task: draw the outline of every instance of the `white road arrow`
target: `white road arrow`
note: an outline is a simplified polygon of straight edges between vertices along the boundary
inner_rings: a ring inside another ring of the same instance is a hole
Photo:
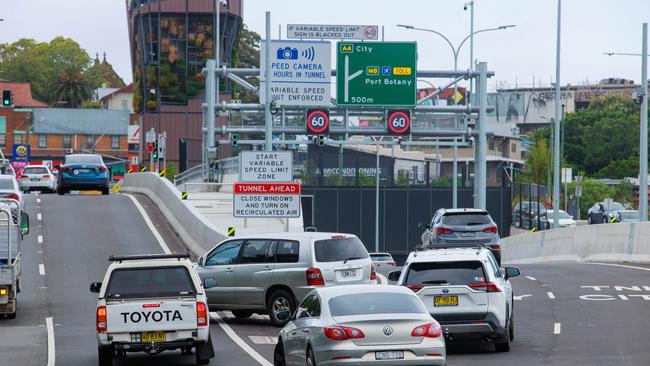
[[[524,295],[514,296],[514,300],[516,301],[520,301],[524,299],[525,297],[529,297],[533,295],[527,294],[526,294]]]

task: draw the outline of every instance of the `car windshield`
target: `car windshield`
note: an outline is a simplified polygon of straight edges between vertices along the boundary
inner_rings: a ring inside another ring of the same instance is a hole
[[[369,256],[362,242],[357,237],[346,237],[342,238],[336,238],[323,240],[319,240],[314,243],[315,253],[316,262],[336,262],[348,260],[365,259]]]
[[[23,174],[48,174],[48,172],[47,168],[43,167],[26,167],[23,172]]]
[[[459,261],[457,262],[436,262],[416,263],[410,264],[404,285],[465,285],[473,283],[482,283],[486,281],[484,271],[480,261]]]
[[[70,156],[66,156],[65,164],[103,164],[103,161],[101,157],[97,155],[68,155]]]
[[[628,220],[638,220],[639,218],[639,213],[636,211],[625,211],[621,213],[622,218]]]
[[[422,313],[426,311],[417,297],[400,293],[381,292],[383,293],[362,293],[337,296],[328,301],[330,312],[333,317],[341,316],[360,315],[371,314]]]
[[[557,215],[558,217],[558,219],[571,219],[571,216],[567,213],[564,211],[559,211]],[[555,213],[550,211],[547,211],[548,218],[555,218]]]
[[[15,188],[13,184],[12,177],[12,179],[1,179],[0,182],[0,189],[3,190],[12,190]]]
[[[151,268],[138,268],[118,269],[112,272],[106,291],[106,297],[114,299],[131,298],[166,297],[190,295],[195,293],[195,289],[189,273],[185,267],[179,266],[177,267]]]
[[[605,209],[605,210],[614,211],[618,211],[623,210],[625,209],[623,205],[617,202],[605,202],[601,203]]]
[[[460,212],[458,213],[446,213],[443,217],[442,222],[446,225],[459,226],[482,225],[490,224],[492,221],[490,217],[487,212],[474,212],[470,213]]]
[[[373,261],[392,261],[393,259],[391,255],[389,254],[371,254],[370,256]]]

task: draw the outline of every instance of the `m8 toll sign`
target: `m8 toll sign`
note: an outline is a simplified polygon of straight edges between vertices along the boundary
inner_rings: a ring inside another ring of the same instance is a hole
[[[338,42],[337,47],[337,105],[344,105],[414,106],[416,102],[416,82],[417,50],[416,43],[412,42]]]
[[[233,217],[262,218],[293,218],[300,217],[301,195],[301,185],[298,183],[235,183],[233,189]]]

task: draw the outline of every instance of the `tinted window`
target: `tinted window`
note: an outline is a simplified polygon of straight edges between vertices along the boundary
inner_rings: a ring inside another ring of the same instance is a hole
[[[349,237],[345,238],[320,240],[319,240],[314,243],[316,262],[335,262],[349,260],[369,258],[369,256],[362,242],[357,237]]]
[[[70,155],[65,157],[65,164],[103,164],[103,161],[101,157],[97,155]]]
[[[487,213],[448,213],[443,216],[443,223],[447,225],[461,226],[482,225],[490,224],[492,221]]]
[[[290,241],[281,241],[277,243],[276,262],[279,263],[297,263],[299,260],[299,248],[300,246],[298,242]]]
[[[226,265],[231,264],[235,262],[238,256],[242,242],[243,241],[233,241],[224,243],[217,248],[210,254],[205,263],[206,266],[222,265]]]
[[[240,260],[239,264],[262,263],[266,262],[267,253],[271,244],[271,240],[248,240],[244,246]]]
[[[473,283],[481,283],[486,281],[484,271],[481,262],[477,261],[463,261],[461,262],[446,262],[414,263],[410,265],[405,282],[406,285],[441,285],[445,284],[452,285],[465,285]]]
[[[23,174],[47,174],[49,173],[46,167],[26,167],[23,172]]]
[[[392,261],[393,259],[391,255],[387,254],[371,254],[370,256],[373,261]]]
[[[13,184],[13,179],[4,179],[0,180],[0,189],[5,190],[12,190],[15,188]]]
[[[107,288],[106,293],[106,298],[125,298],[174,296],[194,294],[195,290],[190,276],[186,268],[180,267],[150,268],[140,268],[118,269],[112,272]]]
[[[311,295],[306,298],[300,305],[298,309],[296,314],[296,318],[315,317],[319,317],[321,312],[320,300],[317,295]]]
[[[419,313],[422,313],[426,311],[417,297],[400,293],[390,293],[368,293],[344,295],[333,298],[329,300],[329,306],[332,317],[341,316],[371,314]]]

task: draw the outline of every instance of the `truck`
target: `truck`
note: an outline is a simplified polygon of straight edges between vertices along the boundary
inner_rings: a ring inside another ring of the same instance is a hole
[[[29,232],[29,215],[21,210],[18,201],[11,199],[0,199],[0,315],[6,316],[10,319],[15,319],[17,315],[18,305],[18,294],[20,291],[21,269],[21,261],[22,257],[21,248],[22,237]]]

